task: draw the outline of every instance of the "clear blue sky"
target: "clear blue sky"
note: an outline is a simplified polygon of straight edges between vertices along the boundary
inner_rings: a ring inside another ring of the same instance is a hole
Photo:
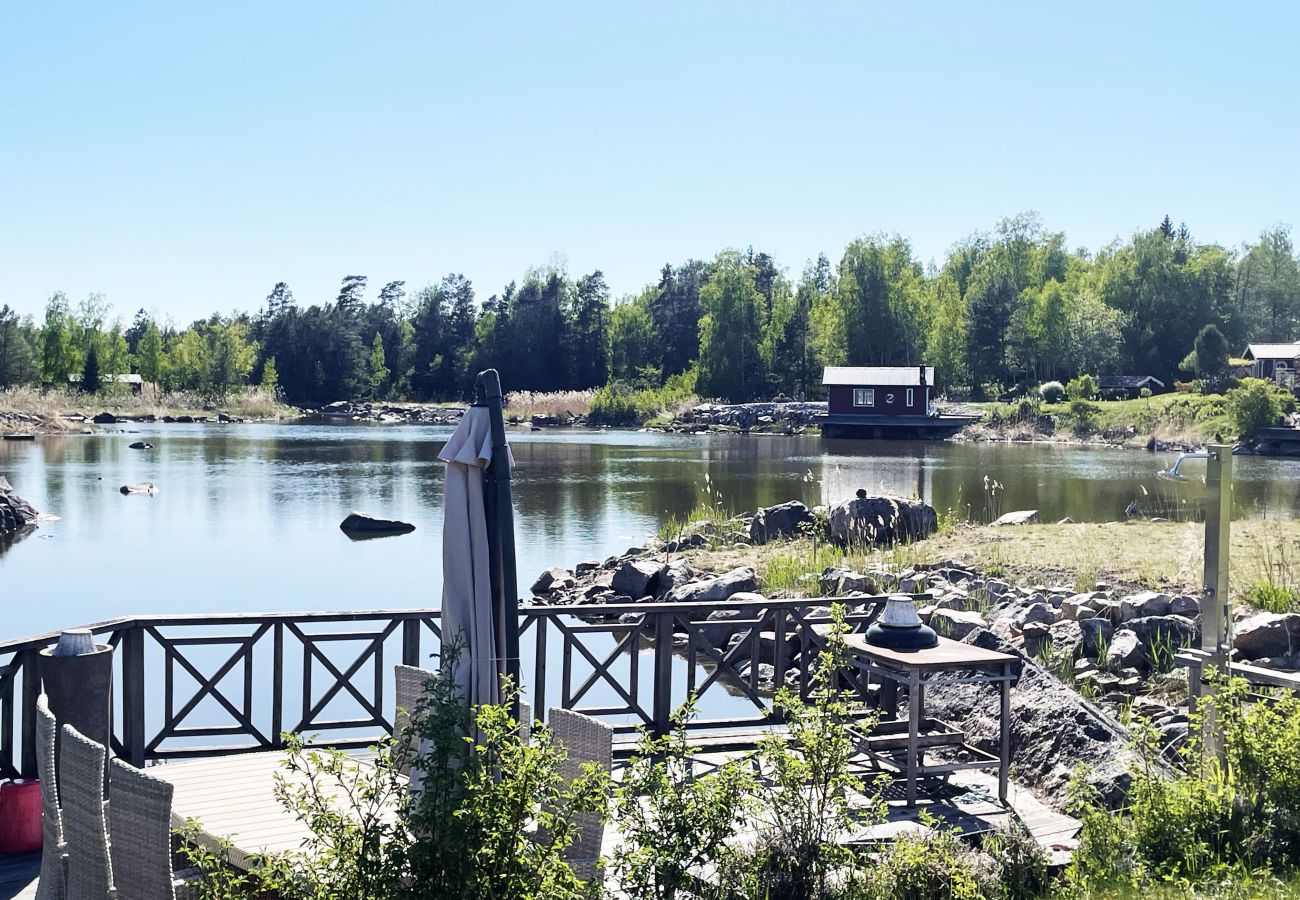
[[[1073,245],[1094,248],[1170,214],[1200,238],[1236,246],[1276,222],[1294,222],[1300,202],[1300,82],[1294,61],[1300,4],[1142,3],[710,3],[185,3],[8,3],[0,11],[0,301],[37,314],[51,291],[103,292],[121,315],[148,307],[183,323],[214,310],[256,309],[275,281],[288,280],[300,303],[332,299],[343,274],[367,274],[372,285],[403,278],[411,289],[455,270],[472,278],[480,299],[557,254],[574,274],[602,268],[617,296],[655,280],[661,265],[735,246],[769,250],[794,276],[820,250],[835,258],[854,235],[894,230],[911,239],[921,260],[940,260],[951,243],[1020,210],[1036,210]]]

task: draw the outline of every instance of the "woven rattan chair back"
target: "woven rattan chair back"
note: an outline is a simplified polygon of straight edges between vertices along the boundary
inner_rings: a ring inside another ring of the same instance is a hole
[[[394,728],[393,737],[398,743],[398,750],[408,762],[403,769],[404,774],[411,776],[411,761],[417,748],[406,746],[403,742],[406,738],[412,715],[417,711],[421,699],[425,693],[428,682],[437,678],[436,672],[413,666],[397,665],[395,669],[395,701],[397,709],[394,719]]]
[[[171,829],[173,785],[115,758],[110,763],[110,797],[108,817],[113,872],[119,900],[174,900]]]
[[[589,716],[563,709],[551,708],[548,713],[547,723],[552,739],[566,751],[566,758],[560,768],[561,773],[567,780],[574,780],[580,775],[584,764],[594,763],[607,773],[612,770],[613,727]],[[565,858],[582,877],[590,878],[597,870],[595,864],[600,856],[604,834],[603,816],[597,813],[579,813],[571,816],[570,820],[577,830],[577,839],[566,849]]]
[[[68,850],[66,897],[70,900],[104,900],[115,896],[103,797],[106,751],[103,746],[86,738],[68,724],[61,729],[59,772],[63,831]]]
[[[35,730],[37,769],[41,792],[43,845],[40,874],[35,900],[63,900],[65,893],[65,848],[56,777],[55,752],[58,724],[49,709],[46,695],[42,694],[37,698]]]

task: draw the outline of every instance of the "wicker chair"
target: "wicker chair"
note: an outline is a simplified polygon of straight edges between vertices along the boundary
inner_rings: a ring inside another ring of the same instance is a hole
[[[438,678],[436,672],[412,666],[399,665],[395,667],[395,700],[397,709],[395,714],[393,737],[399,744],[408,738],[407,731],[412,715],[418,708],[419,702],[425,693],[427,683]],[[409,777],[412,773],[413,766],[408,764],[402,772]],[[410,752],[407,756],[409,762],[414,754]],[[402,751],[414,749],[401,746]]]
[[[113,900],[117,895],[114,889],[103,796],[106,751],[103,746],[86,738],[69,725],[64,725],[61,732],[59,777],[62,800],[62,823],[68,851],[66,894],[68,900]]]
[[[553,740],[566,750],[566,758],[559,771],[566,779],[573,780],[580,775],[584,764],[595,763],[609,773],[612,769],[613,727],[594,718],[567,710],[550,708],[547,723]],[[599,863],[604,835],[604,817],[598,813],[578,813],[570,816],[578,836],[565,852],[565,858],[578,876],[588,881],[601,879],[602,871]]]
[[[41,790],[43,846],[40,873],[35,900],[63,900],[66,889],[66,854],[56,778],[55,751],[58,724],[49,709],[46,695],[42,694],[37,698],[35,732],[38,776]]]
[[[172,840],[171,830],[173,785],[115,758],[110,762],[110,784],[111,802],[107,805],[113,869],[119,900],[174,900],[179,895],[186,895],[186,886],[202,877],[197,869],[189,869],[178,873],[173,871]]]

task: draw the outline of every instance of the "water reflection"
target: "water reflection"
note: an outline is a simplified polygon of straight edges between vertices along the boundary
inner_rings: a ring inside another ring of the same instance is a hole
[[[42,541],[27,541],[0,557],[0,589],[5,597],[40,598],[35,602],[6,605],[4,635],[19,635],[129,613],[218,610],[326,609],[431,606],[439,599],[442,466],[436,458],[451,429],[407,427],[141,425],[130,434],[79,435],[0,444],[0,471],[38,508],[64,518],[41,529]],[[858,490],[919,495],[938,508],[980,521],[1011,509],[1038,508],[1044,520],[1116,521],[1133,500],[1151,496],[1176,504],[1200,496],[1203,468],[1188,468],[1194,483],[1173,486],[1154,477],[1174,456],[1047,446],[869,442],[728,435],[696,436],[600,432],[512,432],[517,467],[515,488],[521,584],[546,566],[608,556],[642,540],[665,519],[684,514],[703,498],[706,480],[728,509],[742,511],[795,498],[813,504],[838,502]],[[1300,503],[1300,461],[1238,458],[1235,503],[1237,515],[1292,516]],[[411,522],[419,530],[400,539],[350,544],[337,525],[353,509]],[[122,497],[119,485],[153,480],[162,490],[157,497]],[[129,450],[133,440],[149,440],[155,450]]]

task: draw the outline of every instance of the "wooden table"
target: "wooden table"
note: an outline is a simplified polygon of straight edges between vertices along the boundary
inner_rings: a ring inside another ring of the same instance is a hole
[[[201,841],[213,849],[222,837],[233,842],[230,858],[232,865],[246,869],[250,866],[249,858],[255,855],[300,850],[311,833],[310,828],[282,806],[273,793],[277,773],[291,784],[305,784],[304,775],[284,769],[284,751],[229,755],[176,762],[148,768],[149,774],[171,783],[175,790],[173,801],[173,827],[179,827],[189,818],[199,819],[202,829]],[[369,765],[368,761],[360,757],[359,765]]]
[[[881,684],[881,709],[893,719],[898,714],[898,687],[906,686],[908,694],[908,713],[905,732],[890,726],[901,725],[900,720],[885,721],[867,737],[867,753],[896,748],[905,750],[903,772],[906,779],[907,805],[916,805],[918,779],[961,770],[997,767],[999,799],[1005,806],[1007,800],[1010,753],[1010,686],[1015,677],[1011,669],[1017,657],[942,638],[935,648],[909,651],[884,648],[867,643],[864,634],[847,636],[846,641],[856,666]],[[926,722],[924,715],[924,693],[927,686],[947,684],[977,684],[997,683],[1001,693],[999,755],[995,758],[966,743],[964,734],[938,723]],[[976,759],[926,765],[923,750],[927,747],[950,746],[966,752]],[[922,724],[933,727],[923,735]]]

